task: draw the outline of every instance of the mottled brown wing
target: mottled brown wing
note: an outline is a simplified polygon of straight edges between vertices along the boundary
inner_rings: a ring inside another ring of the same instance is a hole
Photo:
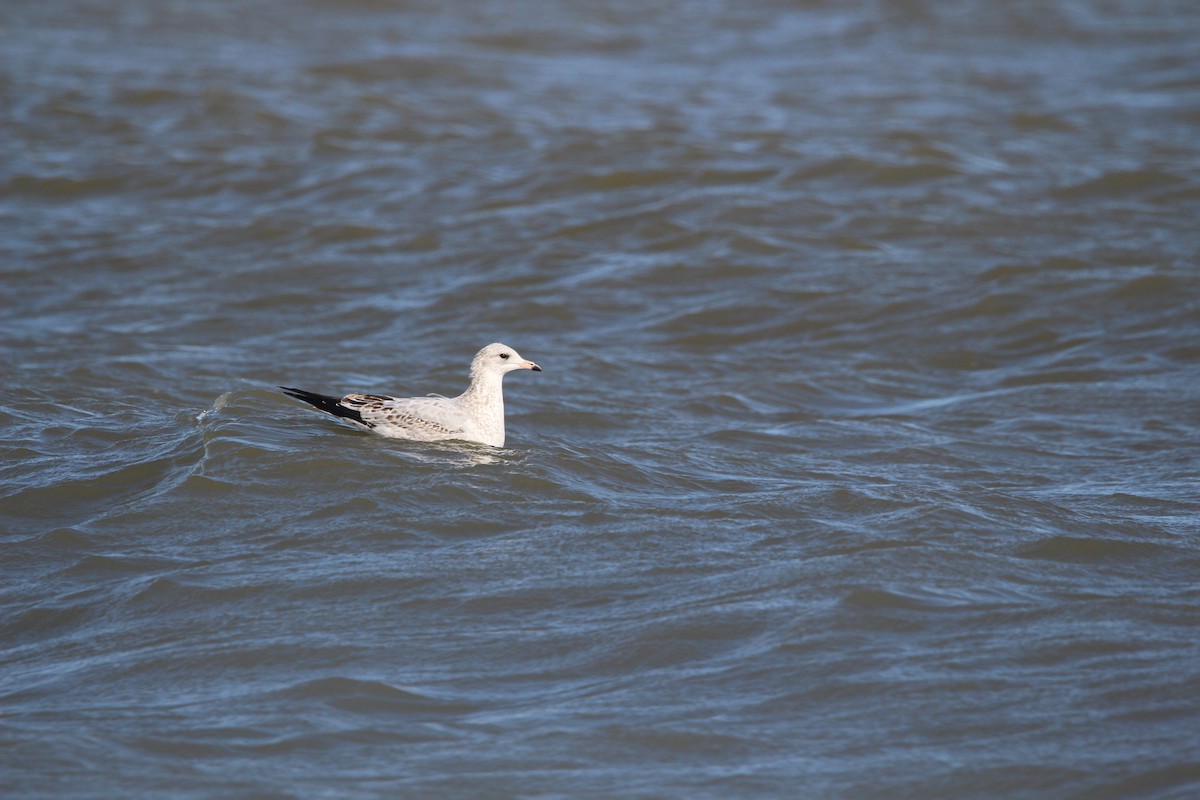
[[[434,440],[454,437],[464,433],[469,425],[469,420],[451,399],[438,397],[397,398],[370,394],[350,394],[342,398],[341,405],[357,410],[364,422],[378,429],[390,429],[399,430],[414,439]]]

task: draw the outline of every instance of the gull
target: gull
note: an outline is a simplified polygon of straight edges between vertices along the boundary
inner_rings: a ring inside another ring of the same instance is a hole
[[[329,396],[289,387],[279,387],[284,393],[364,429],[387,437],[418,441],[461,440],[503,448],[505,437],[502,385],[504,374],[517,370],[542,371],[536,363],[524,359],[512,348],[500,343],[492,343],[480,350],[471,361],[469,386],[461,395],[451,398],[435,396],[401,398],[374,394],[353,393],[340,397]]]

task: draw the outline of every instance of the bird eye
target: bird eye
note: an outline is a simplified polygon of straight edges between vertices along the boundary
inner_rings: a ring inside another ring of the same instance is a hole
[[[499,357],[503,359],[507,359],[511,356],[510,355],[509,353],[503,353],[499,354]]]

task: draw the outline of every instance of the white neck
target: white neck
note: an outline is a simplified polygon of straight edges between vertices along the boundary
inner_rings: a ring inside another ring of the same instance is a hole
[[[504,404],[502,390],[503,373],[488,371],[472,372],[470,384],[458,399],[465,405],[471,408],[471,413],[480,428],[480,433],[487,437],[493,446],[503,446],[505,434],[504,415]]]

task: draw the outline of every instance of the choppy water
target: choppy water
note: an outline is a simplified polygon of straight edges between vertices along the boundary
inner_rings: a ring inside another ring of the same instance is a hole
[[[0,76],[1,379],[0,785],[8,798],[1200,797],[1200,58],[1200,7],[1188,2],[510,3],[63,1],[6,5]],[[546,370],[508,377],[509,447],[417,446],[365,436],[306,410],[271,387],[456,394],[474,350],[493,339],[508,342]]]

